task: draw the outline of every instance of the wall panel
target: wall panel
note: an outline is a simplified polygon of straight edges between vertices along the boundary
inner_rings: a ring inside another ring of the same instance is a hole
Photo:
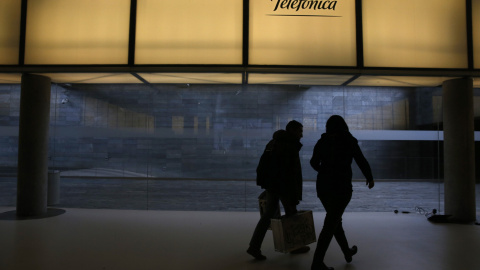
[[[275,1],[250,1],[250,9],[249,64],[258,65],[308,65],[331,66],[356,66],[355,19],[355,0],[331,1],[304,1],[301,7],[297,6],[299,1]],[[320,3],[319,5],[313,3]]]
[[[243,4],[242,0],[207,0],[199,1],[177,0],[164,0],[160,1],[150,0],[138,0],[135,63],[140,64],[242,64],[242,38]]]
[[[2,0],[0,3],[0,65],[14,65],[18,64],[19,45],[20,35],[20,26],[21,4],[21,0]]]
[[[129,34],[130,0],[37,0],[28,2],[25,60],[25,64],[128,64],[128,40]]]
[[[468,68],[466,25],[466,10],[465,1],[437,0],[401,0],[364,0],[362,5],[363,13],[364,59],[365,67],[441,68]]]

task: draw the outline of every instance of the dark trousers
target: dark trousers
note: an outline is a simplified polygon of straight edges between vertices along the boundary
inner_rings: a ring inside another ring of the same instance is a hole
[[[265,210],[256,226],[250,242],[250,247],[254,249],[260,249],[267,231],[270,225],[272,219],[279,210],[279,201],[281,201],[287,216],[295,214],[297,212],[296,208],[296,204],[292,203],[288,200],[279,196],[279,195],[273,192],[266,191],[266,205]]]
[[[352,196],[352,192],[348,192],[344,193],[331,193],[321,194],[319,197],[326,211],[326,214],[323,227],[318,240],[311,269],[320,269],[323,267],[323,263],[326,252],[333,237],[335,237],[336,240],[344,254],[348,254],[349,250],[349,246],[342,224],[342,217],[345,210],[350,201]]]

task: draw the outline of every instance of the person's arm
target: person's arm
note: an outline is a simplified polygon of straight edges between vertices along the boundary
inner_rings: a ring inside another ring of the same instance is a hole
[[[320,147],[321,149],[320,143],[321,145],[320,141],[318,141],[315,146],[314,149],[310,162],[311,167],[316,171],[318,172],[320,169],[321,158],[320,155]]]
[[[369,189],[370,189],[374,187],[374,183],[373,176],[371,170],[371,168],[368,162],[364,156],[360,148],[356,142],[354,145],[354,156],[353,156],[355,161],[361,170],[363,174],[366,178],[366,185],[368,185]]]

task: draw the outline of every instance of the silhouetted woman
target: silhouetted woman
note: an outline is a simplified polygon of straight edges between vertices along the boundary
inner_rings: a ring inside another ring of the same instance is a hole
[[[357,253],[357,246],[350,248],[342,225],[342,216],[352,197],[352,172],[351,165],[353,158],[366,178],[368,187],[373,188],[374,182],[369,163],[365,158],[358,144],[358,141],[351,134],[346,123],[342,117],[337,115],[332,115],[328,120],[326,124],[326,133],[324,133],[315,145],[313,155],[310,161],[311,166],[318,172],[316,186],[318,196],[326,211],[324,225],[318,240],[311,269],[314,270],[323,269],[334,269],[323,264],[325,254],[333,237],[335,238],[341,248],[347,262],[351,262],[353,255]]]

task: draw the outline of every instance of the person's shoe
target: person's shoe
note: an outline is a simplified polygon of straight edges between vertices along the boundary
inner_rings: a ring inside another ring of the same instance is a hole
[[[265,256],[260,252],[262,251],[258,249],[258,250],[250,248],[247,251],[247,253],[254,257],[257,260],[265,260],[267,259],[266,256]]]
[[[358,250],[357,246],[353,245],[355,246],[351,246],[353,247],[349,249],[349,254],[345,254],[345,259],[347,263],[350,263],[352,260],[353,259],[352,256],[356,254]]]
[[[310,249],[310,247],[308,246],[304,246],[302,247],[301,247],[290,252],[290,254],[300,254],[308,252]]]

